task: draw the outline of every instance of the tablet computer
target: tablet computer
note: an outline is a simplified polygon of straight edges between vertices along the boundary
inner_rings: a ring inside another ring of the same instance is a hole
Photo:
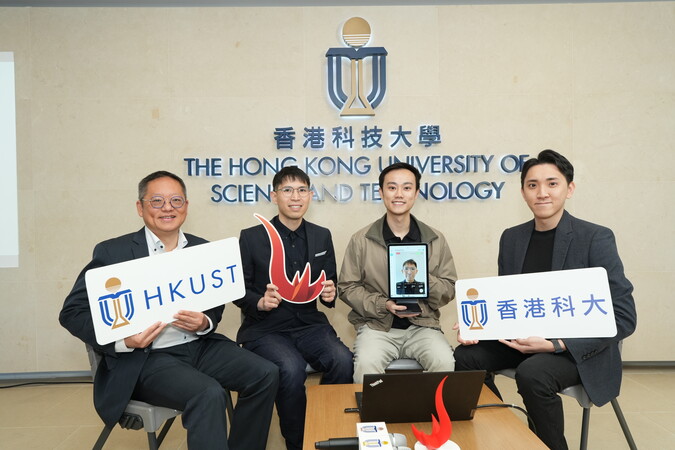
[[[417,301],[428,297],[428,247],[426,243],[397,243],[388,245],[388,263],[389,297],[398,304],[406,305],[408,312],[422,312]]]

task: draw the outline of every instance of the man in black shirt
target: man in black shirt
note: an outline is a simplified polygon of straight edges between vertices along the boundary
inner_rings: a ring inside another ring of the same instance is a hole
[[[404,276],[404,280],[396,283],[396,293],[400,295],[403,294],[419,294],[424,292],[424,282],[420,282],[415,280],[418,270],[416,261],[412,259],[407,259],[402,266],[402,272]]]
[[[379,177],[380,195],[386,210],[385,215],[358,231],[352,236],[345,252],[339,279],[340,298],[352,309],[347,317],[357,332],[354,348],[354,382],[362,383],[364,374],[383,373],[392,360],[403,358],[416,359],[426,371],[451,371],[454,367],[451,347],[440,327],[440,309],[454,298],[454,287],[457,277],[453,257],[444,235],[413,216],[411,211],[419,194],[421,175],[418,169],[408,163],[398,162],[383,169]],[[426,243],[429,248],[429,260],[426,267],[428,278],[428,298],[417,301],[420,311],[415,312],[389,298],[389,286],[387,244],[398,243],[422,243]]]
[[[601,406],[619,395],[622,369],[618,343],[633,333],[636,326],[636,315],[631,283],[626,279],[611,229],[574,218],[564,208],[566,199],[571,198],[575,190],[573,166],[565,157],[551,150],[544,150],[536,157],[525,162],[521,175],[521,188],[523,197],[534,216],[533,220],[504,231],[500,240],[498,263],[499,275],[506,275],[603,266],[607,271],[618,335],[608,338],[545,339],[541,337],[493,341],[465,341],[458,335],[459,347],[455,350],[456,370],[484,369],[491,373],[485,383],[499,396],[492,372],[508,368],[516,368],[516,384],[540,439],[552,449],[566,449],[562,402],[557,393],[567,387],[581,383],[594,404]]]
[[[234,302],[241,308],[244,319],[237,336],[237,342],[247,349],[275,363],[279,368],[279,388],[276,399],[281,431],[288,449],[302,449],[306,399],[305,386],[307,362],[316,370],[323,372],[321,384],[342,384],[352,382],[353,355],[337,336],[324,313],[318,310],[317,301],[311,298],[282,299],[283,280],[270,280],[271,243],[262,224],[242,231],[240,237],[240,246],[246,291],[245,297]],[[335,306],[337,276],[334,250],[330,231],[303,219],[312,198],[309,176],[295,165],[281,169],[274,177],[272,199],[278,208],[278,214],[270,222],[280,237],[285,255],[285,270],[288,284],[298,272],[302,274],[307,264],[311,265],[311,282],[317,281],[322,270],[327,274],[318,300],[329,309]]]

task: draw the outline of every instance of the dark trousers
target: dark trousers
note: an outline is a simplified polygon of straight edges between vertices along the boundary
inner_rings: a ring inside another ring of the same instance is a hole
[[[288,450],[302,449],[306,400],[305,384],[307,362],[316,370],[323,372],[321,384],[339,384],[352,383],[353,371],[353,355],[337,336],[332,326],[325,324],[319,324],[299,329],[272,333],[243,344],[246,348],[279,366],[280,382],[276,400],[276,404],[280,422],[280,428]]]
[[[555,450],[568,448],[564,435],[564,418],[562,401],[557,393],[567,387],[581,383],[576,365],[571,357],[567,352],[559,354],[543,353],[529,355],[523,354],[496,341],[482,341],[475,345],[459,346],[454,350],[455,370],[488,370],[488,377],[485,383],[497,396],[502,397],[494,383],[494,371],[510,368],[516,368],[516,384],[525,406],[535,426],[538,437],[550,448]]]
[[[265,450],[274,400],[278,384],[278,368],[260,357],[239,347],[236,343],[228,339],[205,338],[181,345],[151,351],[140,375],[132,398],[153,404],[183,410],[182,421],[187,431],[188,448],[195,449]],[[239,393],[234,411],[229,440],[227,436],[226,400],[224,388]]]

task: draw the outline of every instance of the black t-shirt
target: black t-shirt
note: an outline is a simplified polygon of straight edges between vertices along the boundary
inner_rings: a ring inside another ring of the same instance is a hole
[[[533,230],[526,254],[522,270],[522,273],[547,272],[551,270],[552,264],[553,248],[556,229],[544,231],[539,231]]]

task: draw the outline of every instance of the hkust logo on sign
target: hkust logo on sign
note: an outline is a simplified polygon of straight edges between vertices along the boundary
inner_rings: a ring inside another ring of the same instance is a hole
[[[132,293],[130,289],[120,290],[122,283],[119,278],[113,277],[107,280],[105,284],[105,289],[111,293],[98,297],[98,302],[101,320],[112,329],[116,329],[130,324],[130,320],[134,317],[134,305]],[[113,306],[111,315],[110,300]],[[122,296],[124,300],[124,304],[122,304]]]
[[[466,291],[467,300],[460,302],[461,312],[461,319],[465,325],[469,327],[470,330],[482,330],[487,323],[488,317],[486,300],[478,299],[478,290],[471,288]]]
[[[374,109],[380,104],[384,97],[386,90],[386,59],[387,51],[382,47],[365,47],[371,37],[371,28],[367,21],[359,17],[353,17],[344,24],[342,32],[342,38],[348,47],[330,48],[326,54],[328,61],[328,93],[332,103],[341,111],[340,116],[371,116],[375,115]],[[370,92],[366,95],[366,72],[370,68]],[[347,60],[349,64],[348,69],[343,73],[343,60]],[[344,84],[348,84],[348,96],[345,92]],[[345,75],[348,80],[342,80]]]

